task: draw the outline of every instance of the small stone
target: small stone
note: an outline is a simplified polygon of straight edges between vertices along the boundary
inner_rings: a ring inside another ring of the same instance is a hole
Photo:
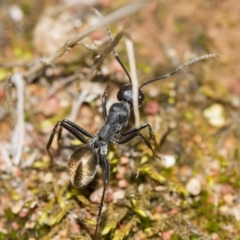
[[[130,163],[129,162],[129,158],[125,156],[122,156],[120,159],[120,163],[123,165]]]
[[[17,202],[13,207],[12,205],[11,209],[12,213],[17,214],[20,212],[24,205],[24,202],[22,201]]]
[[[223,196],[223,199],[227,205],[232,205],[233,203],[233,195],[231,194],[227,194]]]
[[[104,187],[100,188],[94,191],[90,196],[90,201],[94,203],[100,203],[101,201],[102,196],[103,192],[103,188]],[[113,190],[111,188],[107,188],[107,191],[106,189],[105,195],[104,202],[110,202],[113,198]]]
[[[186,186],[186,188],[190,194],[194,195],[195,196],[200,194],[201,190],[201,185],[200,181],[196,178],[191,178],[193,179],[190,179]]]
[[[175,166],[176,161],[176,157],[172,155],[164,155],[163,157],[163,161],[166,168],[169,168],[173,166],[174,164]]]
[[[239,220],[240,222],[240,206],[239,205],[237,206],[232,208],[231,211],[231,212],[238,222]]]
[[[126,188],[128,186],[128,182],[124,179],[120,180],[119,179],[118,186],[120,188]]]
[[[121,189],[119,189],[113,193],[113,198],[116,202],[116,200],[124,199],[125,197],[125,191]]]
[[[19,224],[17,222],[13,222],[12,224],[12,228],[15,232],[16,231],[19,229]]]
[[[159,205],[160,206],[157,206],[155,210],[157,214],[158,213],[162,213],[164,211],[163,207]]]
[[[16,22],[18,22],[22,20],[24,15],[22,10],[21,10],[20,6],[19,6],[15,4],[11,5],[9,9],[9,13],[12,19]]]
[[[44,115],[48,117],[51,116],[52,116],[58,112],[59,108],[59,102],[57,98],[53,97],[50,98],[40,103],[39,107],[40,111],[42,111]]]
[[[170,240],[171,239],[171,235],[172,235],[170,231],[165,231],[167,232],[163,232],[161,236],[163,240]]]
[[[224,205],[220,207],[219,208],[219,212],[224,215],[228,214],[230,211],[229,207],[225,205]]]
[[[204,110],[203,114],[206,119],[207,117],[207,121],[208,119],[209,124],[215,127],[220,127],[224,126],[225,122],[224,113],[224,109],[222,105],[218,104],[212,104],[211,106]]]
[[[171,216],[175,215],[179,212],[178,211],[177,209],[173,209],[169,212]]]
[[[145,109],[146,113],[150,115],[154,115],[158,113],[160,108],[160,106],[158,102],[156,101],[151,101],[147,103]]]
[[[220,236],[216,233],[213,233],[211,237],[213,237],[210,239],[215,240],[219,240],[222,239],[218,237]]]
[[[119,166],[117,170],[116,177],[118,179],[123,179],[126,172],[126,167],[122,166],[120,166],[120,168]]]
[[[229,184],[223,184],[221,187],[221,193],[224,195],[231,193],[233,193],[233,187]]]
[[[99,1],[100,3],[103,7],[107,7],[111,5],[109,4],[112,4],[113,0],[101,0]]]
[[[44,178],[44,182],[48,183],[52,182],[53,176],[54,175],[50,172],[49,172],[45,174]]]

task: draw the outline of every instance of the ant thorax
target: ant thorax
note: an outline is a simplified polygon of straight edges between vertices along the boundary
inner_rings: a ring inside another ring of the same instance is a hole
[[[124,101],[116,103],[114,103],[111,107],[108,114],[108,115],[104,124],[99,131],[97,139],[94,140],[94,145],[99,147],[100,149],[100,154],[105,156],[107,155],[108,147],[108,143],[115,143],[116,139],[116,135],[125,127],[129,124],[128,123],[129,118],[131,109],[130,108],[130,104]]]

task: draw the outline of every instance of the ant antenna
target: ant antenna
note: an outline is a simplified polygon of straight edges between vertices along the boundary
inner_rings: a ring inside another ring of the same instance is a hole
[[[153,82],[160,80],[165,79],[173,75],[181,70],[186,67],[194,63],[205,59],[219,56],[219,54],[206,54],[208,55],[204,55],[193,59],[182,65],[175,70],[166,74],[155,78],[148,81],[144,83],[139,87],[140,89],[146,85]]]
[[[123,69],[127,76],[130,82],[131,85],[132,83],[132,81],[130,76],[127,70],[120,59],[118,54],[115,49],[114,47],[113,50],[112,49],[114,55],[116,59]],[[101,13],[95,8],[92,8],[92,9],[99,18],[104,22],[105,20]],[[105,23],[105,27],[108,35],[111,42],[113,41],[113,38],[110,30],[108,26]]]

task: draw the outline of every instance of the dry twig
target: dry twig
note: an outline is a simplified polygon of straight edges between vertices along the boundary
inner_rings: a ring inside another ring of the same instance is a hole
[[[41,73],[46,66],[49,65],[64,54],[69,50],[78,44],[84,38],[104,25],[118,21],[136,12],[142,8],[146,3],[147,5],[146,1],[140,0],[139,0],[128,4],[110,14],[106,17],[104,22],[100,22],[90,27],[75,37],[69,40],[58,50],[53,54],[45,59],[44,61],[40,61],[35,65],[27,72],[25,77],[30,81],[37,75]]]
[[[16,125],[13,132],[12,139],[12,144],[14,153],[13,154],[14,161],[13,161],[15,165],[19,165],[22,156],[22,152],[24,143],[25,130],[24,121],[24,88],[23,83],[24,85],[23,75],[20,73],[16,73],[12,75],[12,80],[17,90],[17,110],[16,117],[17,115]]]
[[[129,61],[131,80],[132,80],[133,98],[133,108],[135,119],[135,125],[137,128],[140,124],[140,116],[139,112],[138,95],[138,83],[136,67],[135,59],[134,54],[134,49],[133,44],[130,38],[128,37],[129,38],[125,38],[125,40],[127,51]]]
[[[12,92],[12,83],[11,74],[8,74],[7,78],[6,79],[6,83],[5,87],[6,97],[7,103],[9,110],[13,123],[17,122],[16,121],[16,111],[13,106],[14,104],[13,105]]]

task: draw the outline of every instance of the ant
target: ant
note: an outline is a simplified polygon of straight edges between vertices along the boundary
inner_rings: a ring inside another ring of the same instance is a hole
[[[109,144],[124,144],[132,140],[137,137],[140,137],[148,148],[152,151],[155,156],[154,151],[148,139],[141,134],[141,130],[147,128],[151,139],[155,140],[153,132],[151,127],[148,123],[144,123],[139,126],[126,131],[123,130],[128,126],[129,119],[133,105],[133,99],[132,80],[127,70],[124,66],[114,48],[111,50],[126,74],[129,80],[129,84],[121,87],[118,92],[117,95],[118,102],[114,103],[110,108],[108,114],[106,106],[107,100],[107,88],[102,97],[102,106],[104,123],[97,134],[92,134],[68,119],[65,119],[58,121],[53,129],[46,147],[49,155],[52,160],[50,149],[55,135],[59,129],[57,138],[59,143],[61,137],[62,129],[66,130],[84,144],[75,150],[70,157],[68,163],[68,175],[73,186],[78,187],[83,187],[89,184],[95,177],[99,165],[101,165],[103,172],[103,177],[104,181],[103,190],[97,214],[95,231],[94,236],[96,240],[106,191],[109,179],[110,166],[107,157]],[[138,87],[138,107],[143,103],[145,97],[142,88],[151,83],[168,78],[186,67],[201,60],[218,56],[217,54],[208,54],[196,58],[182,65],[173,71],[161,76],[152,79],[144,83]],[[110,40],[113,41],[109,28],[106,26]]]

